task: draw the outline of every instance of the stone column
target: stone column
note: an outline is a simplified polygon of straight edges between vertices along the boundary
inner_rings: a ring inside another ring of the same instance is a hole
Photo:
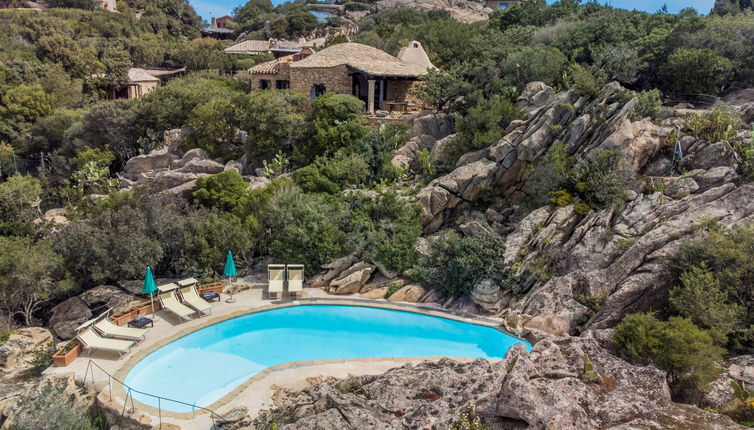
[[[367,110],[369,114],[374,114],[374,100],[375,84],[375,80],[368,80],[368,95]]]

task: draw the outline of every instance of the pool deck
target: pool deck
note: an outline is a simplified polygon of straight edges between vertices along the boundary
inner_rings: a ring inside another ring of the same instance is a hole
[[[131,352],[120,358],[117,353],[100,352],[84,353],[66,367],[52,367],[46,370],[45,374],[75,374],[76,379],[96,384],[105,398],[112,394],[114,409],[121,410],[127,394],[121,384],[113,383],[111,393],[108,389],[108,377],[106,372],[123,381],[129,369],[146,355],[175,340],[199,329],[237,316],[269,309],[315,303],[370,306],[418,312],[450,318],[461,321],[497,327],[501,321],[494,318],[467,318],[447,313],[437,304],[394,303],[383,300],[359,299],[357,294],[348,296],[332,296],[319,289],[307,288],[299,299],[270,300],[265,297],[266,284],[250,278],[241,278],[236,284],[250,284],[250,289],[234,295],[235,303],[227,303],[225,293],[220,302],[213,302],[212,314],[181,323],[171,314],[164,310],[156,312],[154,327],[146,334],[146,339],[133,347]],[[414,358],[370,358],[286,363],[268,368],[257,374],[210,406],[211,410],[221,415],[236,407],[245,406],[253,418],[260,411],[273,406],[272,396],[279,388],[294,389],[303,389],[313,380],[328,377],[345,377],[351,375],[381,374],[392,368],[425,360],[430,357]],[[174,424],[185,430],[194,429],[212,429],[212,420],[208,412],[176,413],[158,409],[138,402],[134,402],[136,412],[148,416],[141,419],[151,419],[152,426],[157,426],[162,416],[162,423]],[[89,367],[89,360],[98,365]],[[208,362],[208,372],[213,364]],[[126,409],[131,409],[131,400]]]

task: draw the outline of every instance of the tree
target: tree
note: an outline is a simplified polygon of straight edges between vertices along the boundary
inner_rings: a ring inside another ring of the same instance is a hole
[[[728,295],[722,288],[719,280],[703,265],[682,273],[680,279],[681,285],[675,287],[670,291],[669,304],[671,310],[677,315],[691,319],[697,325],[706,329],[711,329],[725,337],[732,331],[741,326],[745,310],[742,306],[729,301]]]
[[[2,97],[2,102],[0,106],[0,114],[4,119],[12,124],[31,123],[42,117],[49,115],[53,109],[53,100],[44,91],[42,87],[38,84],[31,85],[21,84],[7,91]]]
[[[321,265],[345,253],[345,235],[339,225],[337,204],[317,194],[306,194],[294,185],[277,190],[271,197],[266,212],[262,215],[265,234],[269,237],[268,243],[269,253],[275,260],[301,263],[305,265],[307,273],[313,274],[318,272]]]
[[[191,148],[198,147],[204,149],[213,156],[233,154],[227,145],[234,140],[237,124],[236,112],[237,108],[228,98],[215,98],[207,102],[196,106],[190,113],[187,124],[191,131],[185,139],[184,147]]]
[[[272,90],[268,91],[256,91],[239,99],[239,128],[249,133],[244,143],[247,154],[251,160],[269,159],[279,152],[289,154],[293,153],[293,148],[301,144],[305,131],[305,114],[308,109],[308,105],[305,95],[287,90]]]
[[[677,48],[668,58],[666,62],[660,69],[660,73],[672,91],[683,93],[704,94],[717,94],[722,90],[732,71],[732,64],[728,59],[720,56],[710,49],[693,49]]]
[[[205,275],[222,273],[224,258],[228,251],[233,252],[237,264],[243,264],[249,256],[255,241],[256,231],[235,215],[216,211],[199,211],[192,214],[189,219],[187,235],[189,239],[185,246],[181,258],[182,266],[190,273]]]
[[[551,86],[559,82],[562,78],[567,62],[566,58],[557,48],[537,46],[539,47],[524,47],[515,52],[511,53],[500,67],[502,73],[506,78],[508,84],[514,86],[519,89],[523,89],[529,82],[536,81],[542,81]]]
[[[467,152],[489,146],[498,141],[505,135],[505,131],[511,121],[525,117],[523,112],[504,96],[496,95],[488,99],[482,99],[477,105],[470,108],[467,113],[458,120],[457,127],[458,136],[447,150],[448,164],[453,165],[460,156]]]
[[[718,377],[721,371],[717,363],[722,360],[724,350],[714,344],[712,336],[707,332],[695,326],[691,320],[679,317],[670,317],[668,321],[659,321],[649,314],[634,314],[626,316],[614,329],[613,343],[618,351],[626,358],[633,362],[643,364],[650,363],[667,372],[667,379],[675,396],[684,398],[704,389],[707,385]]]
[[[463,237],[451,230],[447,230],[433,240],[429,257],[425,260],[419,262],[416,273],[426,287],[438,289],[451,296],[458,297],[469,292],[480,281],[487,278],[499,283],[506,281],[510,276],[510,269],[508,264],[504,262],[505,241],[490,234]]]
[[[31,176],[23,176],[17,174],[9,177],[7,181],[0,183],[0,220],[4,221],[28,223],[41,217],[40,206],[41,202],[42,188],[39,180]]]
[[[443,71],[432,69],[426,75],[422,77],[422,84],[415,91],[416,96],[427,105],[436,107],[437,109],[442,110],[449,106],[452,101],[465,94],[470,90],[470,86],[463,79],[458,71],[454,69]]]
[[[0,302],[9,314],[17,314],[23,317],[26,326],[32,325],[34,312],[38,310],[43,303],[60,295],[71,288],[72,284],[67,278],[61,256],[54,252],[49,241],[33,242],[32,238],[22,237],[6,237],[0,236]]]
[[[312,160],[321,155],[325,156],[334,154],[340,149],[347,149],[357,147],[366,135],[368,130],[366,126],[366,122],[362,114],[364,110],[364,103],[354,96],[343,94],[326,94],[319,97],[313,102],[310,117],[312,128],[311,136],[298,156],[301,161]]]
[[[115,166],[118,170],[130,158],[139,154],[140,149],[147,149],[138,143],[138,132],[135,128],[136,116],[131,101],[119,100],[94,105],[89,111],[85,113],[79,126],[71,131],[71,140],[78,146],[85,146],[91,148],[97,148],[111,152],[115,157]]]

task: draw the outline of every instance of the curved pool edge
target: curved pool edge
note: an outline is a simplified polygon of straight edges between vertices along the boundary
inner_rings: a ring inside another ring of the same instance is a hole
[[[504,330],[499,322],[487,318],[456,315],[444,310],[416,305],[348,299],[320,299],[304,299],[283,303],[278,303],[242,310],[219,316],[206,316],[194,321],[200,321],[204,323],[183,329],[154,343],[150,346],[133,354],[113,375],[118,380],[125,381],[127,374],[142,360],[150,354],[167,345],[204,328],[229,320],[252,314],[291,307],[302,306],[329,305],[377,308],[419,314],[448,319],[470,324],[492,328],[530,346],[529,342]],[[255,374],[211,404],[193,412],[175,412],[163,409],[161,416],[184,420],[193,418],[199,415],[210,414],[209,410],[219,413],[218,409],[226,406],[252,384],[275,372],[307,366],[343,363],[393,361],[401,365],[409,362],[447,358],[459,361],[472,361],[476,359],[460,357],[440,356],[427,356],[423,357],[372,357],[303,361],[293,361],[270,366]],[[156,417],[160,412],[158,408],[131,398],[132,403],[139,405],[135,408]],[[126,400],[126,391],[122,385],[116,383],[112,388],[114,397]]]

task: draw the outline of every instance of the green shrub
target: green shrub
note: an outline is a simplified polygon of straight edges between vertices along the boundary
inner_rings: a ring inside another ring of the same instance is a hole
[[[677,286],[670,291],[669,307],[674,314],[689,318],[697,325],[706,329],[712,329],[720,334],[723,338],[731,332],[742,325],[745,310],[741,305],[731,302],[728,295],[722,288],[719,280],[703,265],[699,267],[693,267],[688,271],[682,273],[680,277],[681,285]]]
[[[613,343],[619,353],[628,360],[638,364],[652,364],[667,372],[667,379],[673,393],[676,397],[684,398],[702,390],[711,382],[717,378],[722,371],[717,364],[723,357],[724,350],[714,344],[713,337],[706,331],[695,326],[691,320],[679,317],[672,317],[667,321],[659,321],[649,314],[634,314],[626,316],[614,329]]]
[[[404,286],[402,283],[398,282],[391,282],[388,286],[384,298],[387,299]]]
[[[540,46],[526,46],[510,54],[500,66],[502,75],[506,77],[506,83],[519,89],[523,89],[529,82],[538,81],[542,81],[551,86],[559,83],[562,78],[567,62],[567,58],[557,48]]]
[[[572,157],[568,155],[566,146],[562,142],[558,141],[552,145],[548,151],[525,175],[526,181],[524,185],[524,189],[530,206],[538,207],[547,203],[553,192],[566,191],[560,189],[566,185],[574,162]]]
[[[193,196],[196,201],[207,208],[215,208],[226,211],[234,211],[242,204],[247,195],[247,191],[248,185],[240,174],[235,170],[229,170],[207,177],[198,178],[196,184],[197,189],[194,191]]]
[[[503,239],[488,234],[471,237],[462,237],[454,231],[448,230],[441,234],[432,241],[431,253],[427,259],[420,262],[417,268],[417,276],[427,288],[436,288],[451,296],[457,297],[469,292],[475,284],[485,278],[489,278],[501,284],[510,278],[510,268],[503,258],[505,243]]]
[[[451,430],[488,430],[487,426],[483,424],[473,405],[469,405],[462,411],[457,420],[455,420],[451,426]]]
[[[320,157],[313,163],[294,172],[294,182],[306,192],[322,192],[332,194],[336,194],[348,186],[354,186],[363,185],[370,173],[370,168],[361,156],[357,154],[347,154],[340,150],[333,158]]]
[[[746,350],[754,343],[754,334],[750,328],[754,321],[754,303],[750,299],[750,295],[754,288],[754,281],[751,275],[754,271],[754,228],[750,225],[739,225],[728,228],[720,228],[712,223],[706,237],[683,244],[675,255],[669,258],[668,265],[671,275],[677,286],[672,290],[669,313],[692,317],[701,325],[722,333],[729,333],[728,348],[733,351]]]
[[[731,75],[733,66],[730,60],[719,55],[710,49],[684,48],[677,48],[660,68],[660,76],[667,82],[672,90],[681,93],[704,94],[717,94]]]
[[[661,119],[662,113],[662,105],[659,90],[654,89],[652,90],[643,91],[636,94],[636,104],[634,112],[634,119],[641,119],[649,116],[653,120],[657,120]]]
[[[700,114],[693,113],[685,117],[685,125],[694,137],[711,143],[721,141],[730,141],[735,135],[738,128],[743,124],[739,112],[725,103],[720,102],[707,112]]]
[[[593,207],[602,208],[613,208],[617,211],[622,210],[625,200],[625,192],[623,183],[618,174],[618,168],[619,154],[613,151],[606,150],[598,153],[593,157],[589,157],[581,161],[575,168],[570,180],[571,189],[575,191],[583,202]]]
[[[263,230],[268,233],[268,251],[273,258],[280,261],[295,262],[305,265],[305,270],[310,274],[316,273],[321,265],[344,253],[346,236],[339,226],[341,210],[337,203],[317,194],[306,194],[296,186],[279,188],[270,198],[267,209],[262,215]]]
[[[448,159],[446,164],[453,165],[464,153],[487,147],[499,141],[504,135],[505,130],[512,120],[523,118],[524,113],[507,98],[496,94],[488,99],[482,99],[477,105],[470,108],[466,114],[458,119],[456,128],[458,135],[448,146],[446,153]]]
[[[550,203],[556,206],[563,207],[567,206],[573,203],[573,197],[568,191],[564,190],[559,190],[551,193]]]
[[[592,99],[599,97],[602,93],[607,81],[607,77],[605,73],[595,66],[585,66],[578,64],[572,64],[568,69],[568,75],[571,81],[571,88],[575,94],[581,96]]]

